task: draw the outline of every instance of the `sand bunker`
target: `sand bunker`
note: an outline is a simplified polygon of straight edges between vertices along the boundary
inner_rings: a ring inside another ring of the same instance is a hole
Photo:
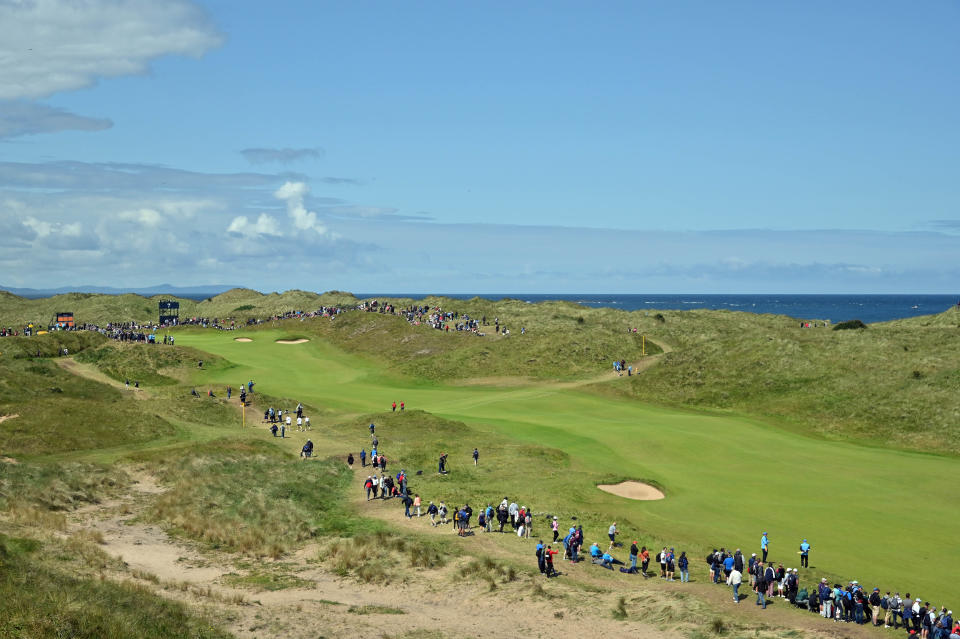
[[[235,341],[238,342],[248,343],[254,341],[250,338],[244,337],[235,338]]]
[[[625,481],[618,484],[612,485],[597,485],[599,489],[609,493],[629,499],[640,500],[657,500],[664,499],[665,495],[658,489],[648,484],[637,481]]]
[[[281,344],[299,344],[304,343],[310,340],[303,338],[293,340],[276,340],[276,343]]]

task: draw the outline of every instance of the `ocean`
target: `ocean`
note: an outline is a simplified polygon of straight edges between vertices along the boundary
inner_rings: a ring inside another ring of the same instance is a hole
[[[590,295],[582,294],[515,294],[505,295],[443,294],[444,297],[463,299],[478,297],[494,300],[506,298],[517,299],[532,303],[554,300],[568,301],[595,308],[608,307],[630,311],[639,310],[667,310],[716,309],[785,315],[799,319],[841,321],[857,319],[869,323],[940,313],[957,304],[959,297],[949,295],[844,295],[786,294],[782,295],[750,294],[729,295],[719,294],[631,294],[627,295],[609,294]],[[422,299],[422,294],[364,294],[357,294],[358,298],[399,297]]]

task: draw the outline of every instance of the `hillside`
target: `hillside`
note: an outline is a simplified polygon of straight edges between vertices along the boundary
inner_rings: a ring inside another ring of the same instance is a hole
[[[856,439],[873,446],[886,446],[960,455],[960,333],[952,310],[942,314],[872,325],[868,329],[839,331],[822,328],[802,329],[780,317],[709,311],[663,312],[664,322],[651,322],[648,318],[636,319],[653,338],[662,340],[676,347],[655,367],[615,390],[648,402],[730,410],[770,419],[813,435],[841,439]]]
[[[350,294],[338,293],[319,294],[296,290],[266,294],[248,289],[233,289],[216,296],[200,301],[163,295],[147,297],[131,294],[115,295],[72,293],[39,299],[22,298],[5,291],[0,291],[0,326],[17,327],[30,323],[45,327],[57,312],[73,312],[77,322],[101,325],[111,322],[156,322],[158,315],[158,301],[163,300],[179,300],[181,317],[233,318],[242,321],[250,317],[261,318],[296,310],[314,310],[322,305],[355,304],[356,300]]]
[[[489,326],[483,339],[468,333],[444,333],[378,313],[346,313],[336,320],[282,321],[292,331],[317,334],[351,352],[386,362],[398,372],[428,380],[470,380],[510,376],[571,379],[606,373],[614,359],[641,360],[642,335],[647,335],[646,354],[659,354],[658,342],[674,347],[656,366],[618,386],[601,392],[630,395],[647,402],[735,411],[763,418],[815,435],[918,450],[960,453],[960,349],[957,310],[873,325],[863,331],[835,331],[824,328],[801,329],[792,317],[706,310],[652,312],[586,308],[567,302],[526,303],[519,300],[458,300],[431,296],[425,300],[391,299],[400,308],[416,303],[500,321],[512,331],[509,337],[493,336]],[[40,320],[58,310],[73,310],[78,321],[149,320],[155,317],[157,297],[68,294],[42,300],[28,300],[4,293],[0,299],[0,326]],[[348,293],[317,294],[301,291],[265,294],[246,289],[234,289],[204,301],[181,300],[183,317],[263,317],[296,309],[313,310],[322,305],[354,306],[358,300]]]

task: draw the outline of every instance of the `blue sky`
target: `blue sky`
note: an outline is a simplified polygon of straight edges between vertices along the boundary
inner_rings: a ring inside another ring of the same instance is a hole
[[[657,292],[954,293],[960,269],[960,37],[960,4],[952,0],[921,2],[537,2],[525,3],[249,2],[0,0],[0,187],[0,285],[42,287],[88,284],[120,286],[223,283],[276,291],[288,288],[431,292]]]

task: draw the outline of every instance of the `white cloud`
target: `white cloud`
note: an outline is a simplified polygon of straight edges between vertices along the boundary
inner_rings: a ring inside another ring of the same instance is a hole
[[[222,36],[215,31],[206,15],[198,6],[186,0],[85,0],[80,2],[64,0],[0,0],[0,99],[34,99],[47,97],[55,93],[89,87],[102,78],[145,73],[153,59],[168,55],[188,55],[198,57],[222,42]]]
[[[251,223],[246,216],[238,216],[233,219],[227,229],[227,233],[233,233],[249,237],[255,237],[263,235],[277,237],[282,235],[276,219],[267,214],[261,214],[255,222]]]
[[[38,219],[30,215],[29,217],[25,218],[23,222],[27,227],[34,231],[39,238],[47,237],[52,232],[53,226],[49,223]]]
[[[327,227],[320,222],[316,213],[307,210],[304,204],[304,198],[310,190],[304,182],[287,182],[274,193],[276,198],[285,201],[288,213],[292,220],[295,229],[299,231],[313,230],[322,236],[328,232]]]
[[[129,221],[134,221],[146,227],[156,227],[162,222],[162,216],[157,210],[150,208],[143,208],[133,211],[123,211],[118,215],[119,219]]]

